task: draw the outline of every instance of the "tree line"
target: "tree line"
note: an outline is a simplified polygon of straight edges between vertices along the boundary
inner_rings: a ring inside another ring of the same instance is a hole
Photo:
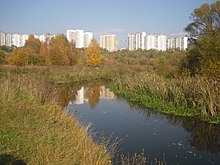
[[[16,65],[20,66],[29,65],[49,65],[47,66],[54,65],[73,65],[80,64],[84,62],[88,64],[89,65],[99,65],[100,63],[100,50],[99,46],[96,42],[95,40],[92,40],[88,48],[84,49],[86,50],[76,48],[75,43],[72,42],[72,43],[68,41],[65,35],[61,34],[54,37],[50,39],[48,37],[44,43],[42,42],[38,39],[33,36],[35,35],[30,35],[28,39],[23,47],[16,48],[12,50],[9,50],[10,53],[8,54],[6,59],[6,53],[5,55],[4,51],[0,51],[0,63],[6,63],[10,65]],[[83,55],[85,51],[85,58]]]

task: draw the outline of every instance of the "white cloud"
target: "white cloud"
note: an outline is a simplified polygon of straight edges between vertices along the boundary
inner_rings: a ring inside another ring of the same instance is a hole
[[[126,30],[122,28],[112,28],[107,31],[117,33],[123,32],[126,32]]]

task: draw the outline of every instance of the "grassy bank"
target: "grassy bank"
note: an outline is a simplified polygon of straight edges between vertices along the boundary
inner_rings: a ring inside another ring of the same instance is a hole
[[[110,159],[109,152],[105,149],[104,144],[95,144],[92,140],[87,131],[87,126],[81,127],[79,123],[72,117],[68,117],[62,108],[56,104],[56,90],[54,90],[53,82],[50,79],[40,76],[40,74],[49,74],[44,72],[44,70],[38,72],[38,76],[23,74],[16,75],[12,72],[1,71],[0,100],[0,149],[0,162],[7,164],[13,163],[28,164],[111,164]]]
[[[182,116],[195,116],[199,118],[204,121],[207,121],[211,123],[220,123],[220,96],[219,81],[214,80],[202,77],[189,78],[171,79],[166,79],[153,73],[146,73],[142,72],[128,75],[123,75],[120,77],[114,79],[113,83],[110,84],[110,88],[118,95],[126,99],[143,107],[151,108],[164,113]]]

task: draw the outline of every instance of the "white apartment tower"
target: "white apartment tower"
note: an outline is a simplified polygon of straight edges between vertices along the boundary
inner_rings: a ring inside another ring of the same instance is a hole
[[[0,46],[6,45],[6,34],[4,32],[0,32]]]
[[[146,36],[146,50],[154,49],[160,51],[166,51],[167,40],[167,36],[160,34],[162,35],[154,35],[150,34]]]
[[[158,41],[157,42],[158,46],[157,44],[157,50],[162,51],[166,51],[167,45],[167,36],[160,34],[162,35],[158,35],[157,38]]]
[[[84,46],[85,48],[89,47],[90,44],[93,38],[93,33],[89,32],[85,32],[84,35]]]
[[[12,34],[12,45],[16,46],[17,47],[21,47],[21,41],[20,43],[21,37],[21,35],[17,34]]]
[[[145,42],[146,32],[139,32],[135,33],[129,33],[128,36],[128,46],[129,50],[145,49]]]
[[[182,36],[176,36],[174,37],[169,37],[167,40],[167,49],[173,49],[186,50],[188,46],[188,37]]]
[[[76,48],[83,48],[84,46],[84,31],[82,30],[76,29],[78,30],[73,30],[69,29],[68,31],[67,29],[67,38],[69,42],[72,42],[76,44]]]
[[[28,41],[29,35],[27,34],[14,34],[2,32],[0,32],[0,46],[6,45],[7,46],[12,46],[21,47],[25,45],[26,41],[27,39]],[[43,34],[41,35],[34,35],[34,37],[39,39],[41,42],[45,42],[47,39],[50,40],[51,40],[52,37],[55,37],[55,35],[49,34]]]
[[[114,34],[110,35],[101,35],[100,38],[100,47],[106,49],[111,52],[116,51],[117,47],[116,49],[116,35],[112,35]]]
[[[147,35],[146,38],[146,50],[155,49],[157,49],[157,42],[156,41],[157,39],[155,35],[149,34],[151,35]]]
[[[5,45],[8,46],[12,46],[12,35],[10,33],[6,33],[5,38]]]
[[[41,34],[39,35],[34,35],[34,37],[38,39],[42,42],[44,42],[42,43],[48,42],[54,37],[56,36],[52,34]]]

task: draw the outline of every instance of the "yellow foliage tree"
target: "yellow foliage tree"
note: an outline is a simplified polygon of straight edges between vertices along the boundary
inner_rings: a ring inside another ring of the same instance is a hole
[[[7,60],[8,64],[13,65],[17,65],[22,66],[30,64],[33,64],[33,60],[32,60],[35,55],[35,51],[32,48],[28,47],[21,47],[16,49],[14,49],[16,50],[12,52],[9,56]]]
[[[87,64],[91,65],[96,66],[99,64],[100,64],[101,60],[100,55],[100,48],[99,46],[95,40],[92,40],[88,48],[87,47],[85,51],[87,59]]]
[[[49,55],[49,46],[46,42],[42,44],[41,43],[40,52],[40,53],[44,60],[44,64],[47,65],[51,65]]]

